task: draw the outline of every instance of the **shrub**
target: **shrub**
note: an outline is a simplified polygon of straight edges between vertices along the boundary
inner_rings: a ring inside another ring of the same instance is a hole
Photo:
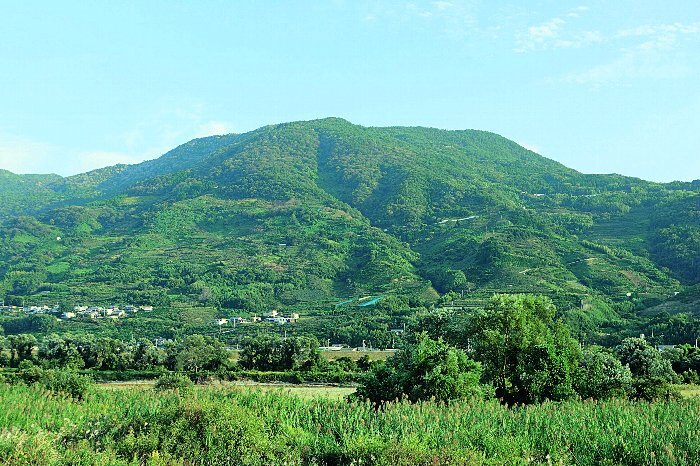
[[[79,400],[82,400],[94,384],[94,380],[86,376],[78,374],[77,372],[65,370],[46,370],[41,379],[41,383],[49,390],[56,393],[62,393]]]
[[[628,365],[634,378],[633,383],[636,398],[650,400],[667,398],[676,396],[675,391],[669,386],[678,378],[673,370],[670,362],[662,357],[661,353],[657,350],[643,338],[627,338],[616,348],[616,352],[622,363]]]
[[[104,417],[93,424],[101,426],[96,434],[93,429],[79,429],[69,440],[74,441],[88,439],[98,445],[108,442],[118,455],[126,459],[138,458],[141,464],[153,464],[149,461],[156,451],[164,464],[221,465],[261,466],[271,464],[283,464],[279,460],[288,452],[283,442],[272,440],[264,422],[255,412],[242,406],[230,399],[189,401],[178,399],[156,410],[141,411],[126,409],[121,413]]]
[[[185,392],[191,389],[194,385],[191,379],[181,374],[174,373],[172,374],[166,374],[157,379],[154,389],[158,391],[177,390],[181,392]]]
[[[606,352],[601,347],[590,347],[583,352],[583,357],[575,374],[575,389],[580,396],[585,399],[607,399],[617,397],[627,397],[632,390],[632,375],[628,366],[624,366],[614,355]]]
[[[450,346],[441,339],[433,340],[425,334],[419,334],[415,344],[409,344],[386,362],[374,365],[370,371],[361,378],[357,396],[377,403],[391,400],[405,396],[411,401],[427,400],[446,401],[456,399],[483,397],[484,391],[479,382],[481,374],[481,365],[467,357],[464,351]]]

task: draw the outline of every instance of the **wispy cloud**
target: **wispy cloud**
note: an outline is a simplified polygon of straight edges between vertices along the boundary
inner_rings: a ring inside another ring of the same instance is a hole
[[[98,168],[118,164],[131,164],[140,162],[150,157],[144,154],[140,155],[113,151],[83,151],[77,152],[68,148],[6,134],[0,134],[0,168],[21,174],[34,173],[56,173],[62,175],[67,175],[85,172]]]
[[[700,34],[700,22],[695,23],[687,24],[677,23],[653,25],[647,25],[629,29],[625,29],[618,31],[615,35],[616,38],[621,39],[637,38],[644,41],[636,46],[639,50],[672,50],[681,38],[691,38]]]
[[[700,39],[700,23],[683,24],[674,23],[670,24],[649,25],[620,30],[613,34],[610,40],[618,46],[618,56],[609,62],[594,66],[588,69],[567,74],[563,77],[563,81],[582,85],[601,86],[643,79],[662,80],[686,78],[693,73],[693,68],[681,51],[684,44],[682,39],[697,41]]]
[[[222,121],[216,121],[212,120],[207,122],[200,125],[196,133],[196,137],[203,137],[215,135],[220,135],[227,134],[233,132],[233,126],[230,122]]]
[[[432,4],[436,9],[443,11],[448,9],[454,7],[454,3],[447,1],[433,1]]]
[[[362,15],[363,21],[368,23],[391,22],[399,22],[403,24],[409,24],[413,22],[418,25],[432,24],[442,29],[442,32],[452,35],[457,34],[461,35],[476,30],[476,3],[472,0],[436,0],[432,1],[426,0],[417,0],[407,1],[400,0],[398,1],[376,2],[369,11],[363,10]]]
[[[576,84],[589,85],[596,87],[622,82],[641,79],[651,79],[655,80],[676,79],[686,77],[690,74],[691,69],[687,64],[672,61],[665,57],[637,50],[625,53],[618,58],[608,63],[595,66],[586,70],[567,74],[563,77],[563,81]]]
[[[574,48],[579,48],[588,45],[603,42],[603,36],[599,31],[591,30],[576,32],[569,31],[567,27],[570,21],[580,17],[584,12],[588,11],[588,7],[584,6],[580,6],[570,10],[559,16],[550,19],[542,23],[529,26],[526,31],[517,34],[514,51],[518,53],[526,53],[540,50]]]
[[[136,164],[151,157],[141,155],[137,155],[120,152],[108,151],[88,151],[79,153],[73,160],[63,173],[81,173],[108,166],[119,164]]]

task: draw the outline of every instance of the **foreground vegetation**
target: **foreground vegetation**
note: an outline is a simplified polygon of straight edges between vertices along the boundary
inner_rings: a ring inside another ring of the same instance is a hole
[[[662,353],[643,338],[629,338],[616,348],[581,347],[561,322],[554,321],[555,308],[546,297],[498,295],[461,327],[434,314],[424,320],[426,331],[408,334],[401,350],[385,361],[340,359],[330,362],[320,357],[314,337],[260,337],[247,342],[235,363],[216,339],[193,335],[158,348],[103,339],[83,340],[51,336],[41,342],[35,355],[32,350],[35,340],[26,335],[9,337],[9,367],[0,372],[6,383],[0,386],[0,462],[4,464],[219,465],[477,465],[548,464],[694,465],[700,463],[700,397],[682,398],[674,383],[697,379],[699,349],[685,346]],[[351,373],[358,382],[357,391],[346,390],[344,400],[336,389],[298,390],[251,390],[225,383],[203,386],[192,383],[237,378],[243,372],[263,377],[285,373],[291,379]],[[141,389],[97,386],[77,369],[91,367],[92,375],[119,367],[95,365],[117,360],[133,368],[145,360],[152,363],[143,366],[161,375],[153,385]],[[685,396],[693,395],[693,387],[685,387]]]
[[[305,399],[273,392],[248,392],[214,387],[194,388],[185,397],[175,391],[132,390],[95,388],[83,402],[50,394],[38,387],[0,385],[0,463],[11,465],[55,465],[70,464],[137,465],[194,464],[291,465],[548,464],[696,465],[700,463],[700,399],[650,404],[626,401],[546,403],[524,407],[505,407],[496,402],[453,402],[449,404],[396,402],[377,410],[372,404],[319,398]]]

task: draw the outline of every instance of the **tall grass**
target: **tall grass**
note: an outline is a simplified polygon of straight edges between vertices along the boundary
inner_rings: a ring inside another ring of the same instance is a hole
[[[506,408],[495,402],[461,402],[449,404],[395,402],[377,411],[371,404],[319,398],[308,399],[271,392],[242,392],[224,387],[196,388],[185,395],[169,392],[97,389],[81,402],[59,397],[34,387],[0,386],[0,464],[154,464],[210,465],[221,464],[264,465],[270,464],[317,465],[549,464],[700,465],[700,399],[648,404],[625,401],[548,403],[524,407]]]

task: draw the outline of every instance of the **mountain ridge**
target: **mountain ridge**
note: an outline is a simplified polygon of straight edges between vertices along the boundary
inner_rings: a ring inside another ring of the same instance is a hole
[[[615,320],[631,310],[654,306],[685,286],[696,284],[700,241],[700,183],[656,183],[619,175],[587,175],[541,156],[497,134],[478,130],[449,131],[422,127],[362,127],[337,118],[268,125],[251,132],[194,139],[155,159],[134,165],[108,167],[68,178],[26,178],[36,190],[30,203],[14,195],[0,174],[0,194],[10,199],[1,209],[3,247],[0,292],[9,297],[26,295],[38,300],[49,293],[61,300],[190,302],[254,312],[267,307],[316,305],[349,296],[375,294],[396,296],[413,305],[429,305],[441,294],[452,292],[478,299],[494,292],[532,292],[550,295],[570,317],[591,325],[602,320]]]

